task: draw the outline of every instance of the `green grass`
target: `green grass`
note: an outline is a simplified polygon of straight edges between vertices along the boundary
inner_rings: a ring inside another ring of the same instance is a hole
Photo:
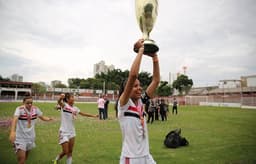
[[[179,107],[177,116],[169,114],[167,122],[155,121],[152,125],[148,123],[150,139],[150,149],[151,153],[158,164],[167,164],[182,163],[187,164],[200,163],[204,164],[229,163],[235,164],[246,163],[256,163],[256,110],[250,110],[234,108],[200,107],[196,106]],[[114,164],[118,163],[121,149],[121,132],[117,121],[114,116],[114,111],[112,103],[109,110],[110,112],[110,120],[104,121],[84,117],[80,116],[76,121],[76,129],[77,135],[73,155],[73,163],[82,164],[80,163],[95,164]],[[50,163],[61,150],[61,148],[58,144],[58,131],[60,123],[60,113],[52,109],[55,104],[49,103],[36,103],[46,116],[56,117],[56,121],[49,123],[38,121],[36,127],[36,132],[37,136],[36,141],[37,147],[31,151],[27,163]],[[9,128],[0,127],[0,163],[17,163],[16,158],[8,139]],[[166,134],[171,130],[177,128],[182,128],[182,136],[186,137],[191,144],[187,147],[183,147],[176,149],[168,149],[164,147],[163,142]],[[5,120],[11,118],[18,103],[0,103],[0,120]],[[97,114],[97,109],[96,104],[76,104],[82,111]],[[65,164],[65,158],[60,162]]]

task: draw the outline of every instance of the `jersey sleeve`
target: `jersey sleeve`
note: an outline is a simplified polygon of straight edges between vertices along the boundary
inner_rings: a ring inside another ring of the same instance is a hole
[[[15,116],[19,117],[20,115],[20,111],[19,107],[17,107],[14,113],[14,117]]]
[[[80,112],[80,109],[77,107],[75,107],[77,114],[81,113]]]
[[[128,108],[130,104],[130,100],[128,100],[128,101],[125,105],[121,106],[120,105],[120,99],[118,102],[118,109],[123,110],[128,109]]]
[[[42,116],[43,114],[43,112],[38,108],[36,108],[36,113],[38,116]]]
[[[78,108],[77,107],[77,112],[80,113],[80,109]]]

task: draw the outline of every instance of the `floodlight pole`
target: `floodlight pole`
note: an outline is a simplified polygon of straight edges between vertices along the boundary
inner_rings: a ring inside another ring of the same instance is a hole
[[[103,93],[105,96],[105,81],[103,81]]]

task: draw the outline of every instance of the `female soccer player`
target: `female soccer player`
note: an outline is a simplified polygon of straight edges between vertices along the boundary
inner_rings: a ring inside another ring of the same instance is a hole
[[[60,99],[59,97],[58,103],[61,107],[61,125],[59,131],[59,143],[62,147],[62,152],[58,155],[54,161],[54,164],[56,164],[62,157],[66,155],[67,157],[66,163],[69,164],[73,163],[72,162],[72,155],[73,147],[75,142],[75,138],[76,134],[75,129],[73,122],[74,118],[75,120],[78,114],[79,114],[83,116],[90,117],[98,117],[98,115],[93,115],[81,112],[80,109],[75,106],[74,105],[74,97],[72,94],[68,93],[64,94],[61,94]]]
[[[33,101],[32,96],[28,95],[27,94],[23,100],[23,105],[20,106],[16,108],[13,119],[12,121],[10,134],[9,138],[11,143],[13,144],[17,158],[19,164],[24,164],[26,160],[28,157],[29,152],[34,146],[35,148],[35,125],[37,117],[44,121],[50,121],[53,119],[48,117],[43,116],[43,114],[39,108],[35,106],[32,105]]]
[[[146,121],[144,118],[144,112],[143,107],[142,100],[148,101],[148,99],[153,97],[153,94],[159,83],[160,79],[159,66],[157,54],[151,54],[148,56],[152,56],[153,66],[153,76],[152,81],[146,90],[143,100],[142,97],[142,88],[138,79],[138,74],[144,50],[143,41],[142,39],[137,41],[135,45],[139,50],[137,55],[132,65],[130,70],[129,75],[127,82],[123,84],[120,88],[120,95],[118,103],[118,116],[121,129],[123,137],[122,146],[122,150],[120,160],[120,164],[154,164],[156,163],[153,159],[149,151],[148,131],[147,128]]]

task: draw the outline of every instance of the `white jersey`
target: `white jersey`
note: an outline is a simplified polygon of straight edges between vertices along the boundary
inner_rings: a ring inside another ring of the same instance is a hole
[[[64,102],[64,106],[61,110],[61,122],[60,131],[66,133],[74,133],[75,135],[74,121],[73,123],[74,119],[80,111],[80,109],[75,106],[70,106],[69,104],[65,103]]]
[[[34,129],[37,117],[42,115],[43,114],[40,110],[40,109],[34,106],[32,106],[30,111],[29,111],[24,107],[26,106],[20,106],[16,108],[14,115],[18,117],[18,121],[16,127],[16,138],[15,142],[23,142],[34,141],[35,139],[35,129]]]
[[[98,104],[98,108],[104,109],[105,100],[103,98],[99,98],[97,102]]]
[[[143,105],[141,100],[139,100],[138,106],[135,105],[131,99],[129,99],[129,101],[125,105],[121,107],[119,101],[118,104],[118,116],[121,129],[122,133],[122,151],[121,156],[132,158],[137,158],[149,155],[149,151],[148,132],[147,128],[146,119],[145,120],[144,117]]]

